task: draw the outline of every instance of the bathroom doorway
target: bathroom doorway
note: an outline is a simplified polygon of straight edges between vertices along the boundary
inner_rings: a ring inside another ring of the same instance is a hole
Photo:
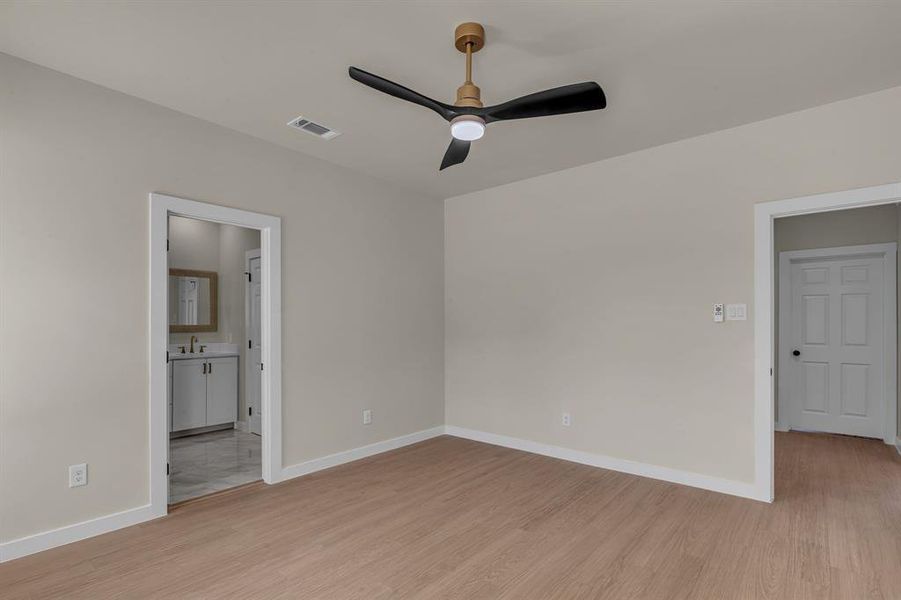
[[[251,427],[252,415],[261,395],[259,325],[260,231],[255,229],[170,214],[168,218],[169,242],[169,370],[168,405],[169,439],[169,506],[257,481],[262,479],[261,427]],[[246,257],[250,254],[256,256],[257,294],[249,295],[246,290],[252,285],[253,273],[248,271]],[[247,314],[256,315],[256,331],[252,334],[247,329]]]
[[[170,506],[262,480],[275,483],[281,476],[280,429],[280,259],[280,222],[279,218],[151,193],[151,507],[156,515],[165,515]],[[164,361],[157,361],[159,348],[164,348]]]

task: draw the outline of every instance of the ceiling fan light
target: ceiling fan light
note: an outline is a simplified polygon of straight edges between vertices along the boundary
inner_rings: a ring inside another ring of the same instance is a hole
[[[451,133],[454,138],[464,141],[472,141],[480,139],[484,135],[485,129],[485,122],[481,118],[471,115],[462,115],[451,120]]]

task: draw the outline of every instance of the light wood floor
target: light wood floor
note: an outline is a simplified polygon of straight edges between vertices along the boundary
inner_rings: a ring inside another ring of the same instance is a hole
[[[275,486],[252,487],[187,505],[162,519],[0,565],[0,598],[315,598],[320,599],[443,598],[643,598],[818,598],[901,598],[901,457],[879,441],[814,434],[777,434],[777,502],[769,505],[449,437],[440,438]]]

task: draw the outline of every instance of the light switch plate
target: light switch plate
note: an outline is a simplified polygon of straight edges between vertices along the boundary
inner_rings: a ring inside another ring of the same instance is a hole
[[[368,425],[372,423],[372,409],[364,409],[362,413],[362,422],[364,425]]]
[[[724,304],[720,303],[713,304],[713,318],[714,322],[722,322],[724,319]]]
[[[728,304],[726,307],[726,319],[730,321],[740,321],[747,320],[747,304]]]

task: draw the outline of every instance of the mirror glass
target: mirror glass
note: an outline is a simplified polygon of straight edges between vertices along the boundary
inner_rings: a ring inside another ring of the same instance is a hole
[[[208,332],[217,330],[217,304],[218,296],[217,273],[213,272],[178,269],[169,269],[169,320],[171,332]]]

